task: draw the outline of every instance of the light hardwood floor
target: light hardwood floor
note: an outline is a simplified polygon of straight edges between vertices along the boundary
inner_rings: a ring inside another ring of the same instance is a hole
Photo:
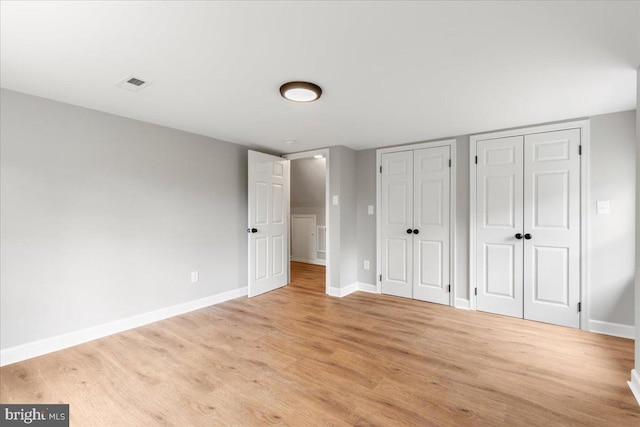
[[[341,299],[324,296],[324,267],[292,263],[292,285],[253,299],[241,298],[0,369],[0,400],[4,403],[70,403],[71,426],[162,425],[282,425],[305,426],[328,425],[471,425],[544,426],[567,425],[640,426],[640,410],[626,384],[633,362],[633,341],[577,330],[397,298],[358,292]]]

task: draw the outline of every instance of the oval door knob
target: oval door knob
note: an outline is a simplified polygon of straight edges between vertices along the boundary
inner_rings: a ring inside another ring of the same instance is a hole
[[[524,238],[528,240],[532,239],[532,235],[528,233],[524,235]]]
[[[523,234],[519,233],[517,233],[516,235],[515,233],[515,238],[517,239],[521,239],[523,238]]]
[[[419,234],[419,230],[418,229],[414,229],[413,232],[413,234]]]
[[[412,229],[408,229],[406,230],[407,234],[411,234],[413,232]]]

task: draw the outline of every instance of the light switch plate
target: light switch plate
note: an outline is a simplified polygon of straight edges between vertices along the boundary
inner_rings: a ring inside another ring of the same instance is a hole
[[[364,270],[368,270],[370,269],[370,265],[369,260],[364,260],[363,265]]]
[[[374,213],[374,206],[372,205],[368,205],[368,215],[373,215]]]
[[[610,204],[609,200],[600,200],[596,202],[596,213],[600,215],[603,214],[610,214]]]
[[[333,195],[332,202],[332,204],[337,206],[338,204],[339,206],[339,196],[337,195]]]
[[[191,283],[197,283],[199,280],[199,272],[197,271],[193,271],[195,272],[191,272]]]

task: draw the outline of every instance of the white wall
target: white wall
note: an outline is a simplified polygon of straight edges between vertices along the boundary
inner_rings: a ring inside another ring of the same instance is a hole
[[[376,206],[376,170],[375,166],[376,158],[376,149],[371,149],[356,152],[357,170],[357,194],[356,198],[357,244],[358,249],[357,266],[357,278],[358,282],[374,286],[377,284],[376,277],[376,214],[375,210]],[[368,215],[368,206],[374,206],[374,215]],[[364,270],[364,263],[365,259],[369,261],[370,266],[369,270]]]
[[[4,349],[102,324],[247,286],[247,148],[208,138],[6,90],[1,90],[0,154],[1,158],[0,241],[1,261],[0,278],[0,348]],[[200,272],[200,283],[190,284],[190,271]]]
[[[591,212],[591,237],[590,270],[591,276],[590,315],[592,320],[623,325],[629,329],[634,323],[633,291],[635,230],[635,154],[635,111],[630,111],[591,117],[591,176],[590,189],[592,201]],[[456,298],[468,299],[469,273],[468,269],[469,243],[469,136],[457,136],[456,141],[457,168],[456,187],[457,218],[456,227]],[[363,206],[371,197],[371,187],[375,188],[375,156],[368,151],[358,152],[358,195],[362,200],[358,206],[358,239],[359,263],[364,256],[371,256],[371,244],[375,245],[375,218],[371,221],[361,213]],[[611,215],[595,215],[595,200],[611,200]],[[359,281],[370,280],[371,275],[359,270]],[[371,258],[371,269],[375,272],[376,258]]]
[[[635,111],[617,113],[591,117],[591,141],[590,190],[591,194],[590,219],[590,281],[589,318],[593,320],[634,326],[635,227]],[[610,200],[611,213],[607,215],[596,215],[596,204],[597,200]]]
[[[637,70],[637,98],[636,121],[636,204],[636,232],[635,236],[636,240],[635,269],[635,361],[635,370],[640,376],[640,214],[640,123],[640,66]],[[637,378],[638,382],[636,385],[639,393],[640,391],[640,378]],[[640,393],[636,397],[640,404]]]
[[[330,209],[331,216],[329,229],[330,241],[330,287],[335,288],[344,288],[357,282],[357,271],[356,267],[358,250],[357,241],[356,218],[356,152],[346,147],[334,146],[330,148],[330,196],[338,196],[339,205],[331,204]]]

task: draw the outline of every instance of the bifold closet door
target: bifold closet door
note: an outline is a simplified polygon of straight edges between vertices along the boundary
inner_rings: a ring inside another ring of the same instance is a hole
[[[496,139],[478,141],[476,148],[478,156],[476,170],[476,260],[477,310],[579,328],[580,277],[580,129],[567,130]]]
[[[476,176],[476,264],[477,310],[522,318],[523,312],[523,136],[478,141],[476,148],[477,157]]]
[[[579,155],[580,129],[534,134],[525,136],[524,170],[524,236],[524,318],[578,328],[580,319],[578,308],[580,297],[580,159]]]
[[[414,151],[414,207],[413,224],[415,232],[413,238],[414,260],[413,298],[421,300],[449,305],[449,295],[448,287],[450,283],[449,276],[450,204],[450,146],[443,146]]]
[[[400,152],[383,154],[381,158],[382,173],[381,180],[381,242],[382,260],[381,271],[382,275],[381,288],[382,293],[404,297],[412,298],[413,286],[413,167],[413,151]]]

